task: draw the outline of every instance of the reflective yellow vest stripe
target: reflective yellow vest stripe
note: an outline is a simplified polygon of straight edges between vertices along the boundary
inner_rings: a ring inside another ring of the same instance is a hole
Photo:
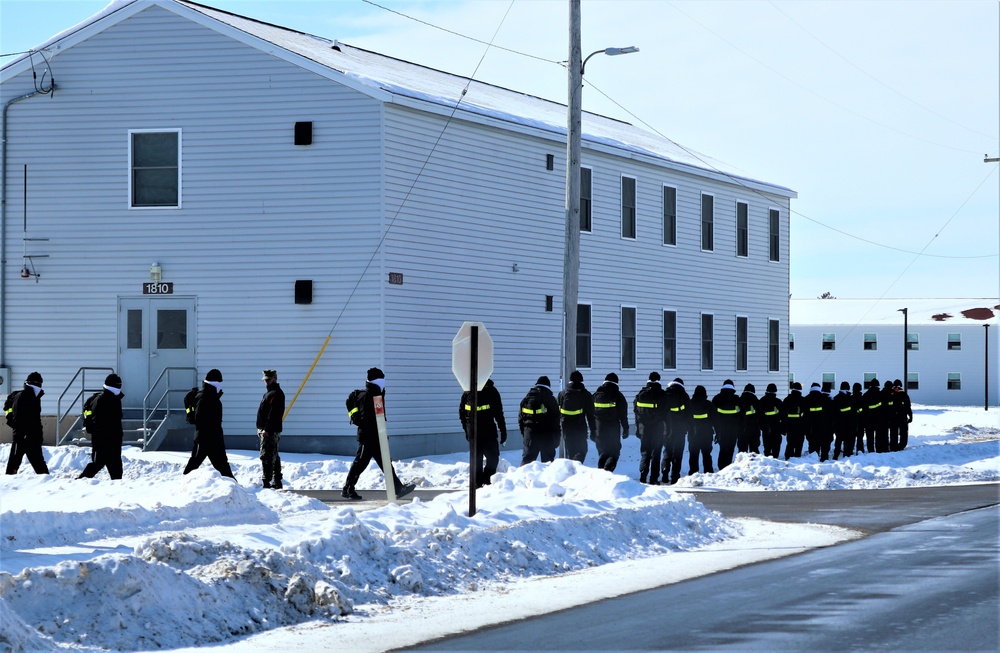
[[[868,406],[869,409],[872,410],[879,408],[882,405],[881,402],[880,402],[873,405]]]
[[[847,412],[851,411],[851,407],[845,407],[840,409],[840,412]]]
[[[354,408],[353,408],[348,411],[349,417],[353,416],[359,409],[360,408],[356,407]],[[193,408],[189,408],[188,411],[193,410]]]
[[[570,416],[579,415],[583,413],[583,409],[571,410],[560,408],[561,414]]]
[[[521,410],[522,413],[531,415],[534,414],[543,414],[547,412],[545,405],[537,410],[526,407],[522,407]]]
[[[657,404],[652,403],[636,402],[636,407],[643,408],[656,408]]]
[[[691,416],[695,419],[707,419],[710,415],[706,413],[704,414],[696,414]]]
[[[718,408],[717,411],[720,414],[737,414],[740,412],[739,409],[726,409]]]
[[[810,407],[809,410],[811,412],[821,412],[823,409],[823,407]]]
[[[682,411],[686,409],[686,405],[682,405],[678,407],[672,407],[669,409],[673,412],[678,412]]]
[[[616,403],[596,403],[595,401],[594,406],[596,408],[614,408],[616,407]]]
[[[802,416],[802,413],[789,413],[787,416],[787,417],[792,418],[797,418]]]
[[[483,405],[478,405],[477,407],[477,411],[487,410],[491,409],[489,404],[485,404]],[[472,409],[471,405],[467,404],[464,406],[466,411],[471,411]]]
[[[777,415],[779,411],[777,410],[774,410],[770,411],[766,411],[765,414],[767,416],[772,416]]]
[[[752,407],[744,413],[747,415],[754,415],[755,413],[755,409]]]

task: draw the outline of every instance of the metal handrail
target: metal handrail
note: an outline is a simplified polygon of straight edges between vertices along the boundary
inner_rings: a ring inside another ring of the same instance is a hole
[[[100,371],[106,373],[113,373],[115,369],[106,367],[80,367],[57,399],[56,430],[56,445],[62,445],[65,438],[74,431],[82,418],[82,414],[77,416],[64,435],[61,431],[61,422],[68,416],[75,406],[77,401],[81,401],[85,394],[89,392],[96,392],[97,388],[87,389],[86,380],[86,371]],[[79,376],[81,383],[81,389],[72,400],[64,413],[61,408],[62,401],[73,386]]]
[[[175,409],[171,406],[170,397],[172,393],[189,390],[186,385],[182,390],[171,386],[170,372],[183,371],[191,372],[197,380],[197,367],[165,367],[154,382],[143,399],[143,413],[142,426],[144,438],[142,443],[145,451],[154,434],[166,423],[166,419],[172,411],[183,409],[183,405]],[[153,415],[160,410],[164,411],[166,416],[158,425],[152,435],[149,425]],[[163,380],[166,380],[165,387],[153,405],[150,407],[150,400]]]

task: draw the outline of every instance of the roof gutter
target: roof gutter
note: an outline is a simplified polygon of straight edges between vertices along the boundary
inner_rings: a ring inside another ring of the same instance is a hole
[[[2,112],[2,143],[0,143],[0,191],[0,367],[7,367],[5,355],[6,349],[6,286],[7,270],[6,245],[7,223],[7,175],[8,111],[11,105],[37,95],[50,93],[51,89],[45,92],[37,90],[11,99],[4,104]]]

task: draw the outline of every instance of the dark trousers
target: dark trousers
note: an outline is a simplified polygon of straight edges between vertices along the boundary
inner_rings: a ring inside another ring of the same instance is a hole
[[[42,452],[42,437],[22,438],[15,437],[10,452],[6,468],[6,475],[13,475],[17,473],[24,457],[26,456],[36,474],[50,474]]]
[[[905,449],[908,443],[908,434],[909,422],[904,422],[899,426],[899,431],[898,450],[902,450]]]
[[[658,481],[660,470],[660,459],[663,447],[663,436],[657,428],[646,428],[640,438],[640,458],[639,481],[654,483]]]
[[[853,453],[855,428],[850,427],[840,428],[836,431],[833,455],[833,459],[836,460],[842,455],[849,458]]]
[[[763,455],[775,458],[779,458],[780,454],[782,435],[779,427],[775,425],[773,426],[764,421],[762,428]]]
[[[719,447],[718,460],[718,469],[721,470],[732,463],[736,446],[738,435],[731,433],[723,432],[718,434],[718,443]]]
[[[761,429],[755,425],[753,426],[745,427],[741,433],[737,443],[737,451],[742,452],[759,453],[761,441]]]
[[[796,429],[789,429],[786,436],[785,460],[789,460],[792,457],[801,457],[805,438],[804,433]]]
[[[586,422],[578,426],[573,426],[565,425],[563,429],[563,438],[566,458],[583,463],[588,452],[587,429]]]
[[[279,451],[280,433],[270,433],[258,429],[260,459],[262,468],[263,485],[269,485],[273,482],[276,485],[280,485],[282,480],[281,463]]]
[[[885,453],[890,451],[889,446],[889,439],[888,426],[885,424],[878,424],[873,428],[874,444],[874,451],[877,453]]]
[[[538,459],[544,463],[552,462],[555,458],[558,436],[558,434],[542,433],[530,429],[526,429],[522,435],[523,444],[521,466],[526,465]]]
[[[477,455],[476,486],[478,487],[491,483],[491,477],[496,473],[500,454],[499,441],[496,436],[483,439],[477,438],[477,442],[476,451]]]
[[[212,465],[222,476],[234,478],[234,476],[227,457],[224,441],[220,439],[216,442],[195,442],[193,447],[192,454],[183,472],[185,475],[196,469],[208,458]]]
[[[362,442],[360,443],[354,460],[349,470],[345,483],[345,489],[354,489],[357,482],[360,476],[367,468],[373,458],[385,476],[386,472],[383,466],[381,451],[379,441],[376,440],[372,442]],[[395,490],[397,494],[403,485],[390,464],[390,469]]]
[[[704,473],[714,473],[712,458],[713,439],[713,432],[710,427],[706,429],[702,428],[697,428],[689,432],[688,436],[689,458],[689,474],[699,473],[699,459],[702,461]]]
[[[596,440],[596,446],[599,458],[598,459],[597,467],[609,472],[614,472],[621,454],[622,446],[622,442],[620,434],[616,428],[615,432],[609,433],[598,433]]]
[[[681,475],[681,465],[685,444],[686,432],[681,432],[670,435],[666,438],[664,444],[661,465],[662,483],[677,483]]]
[[[95,436],[91,454],[91,461],[80,474],[78,478],[93,478],[102,468],[106,467],[112,480],[118,480],[122,478],[123,472],[123,464],[121,454],[122,442],[101,443],[98,437]]]
[[[901,451],[906,447],[908,439],[908,423],[905,421],[890,424],[888,432],[888,451]]]

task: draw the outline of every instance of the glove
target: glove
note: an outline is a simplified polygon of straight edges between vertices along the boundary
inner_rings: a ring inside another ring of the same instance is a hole
[[[506,431],[505,431],[500,434],[500,444],[503,445],[507,440],[507,435]]]
[[[907,423],[912,423],[912,419],[913,420],[912,416],[908,416]]]
[[[714,444],[718,444],[719,442],[718,437],[716,434],[713,438],[713,442]]]

